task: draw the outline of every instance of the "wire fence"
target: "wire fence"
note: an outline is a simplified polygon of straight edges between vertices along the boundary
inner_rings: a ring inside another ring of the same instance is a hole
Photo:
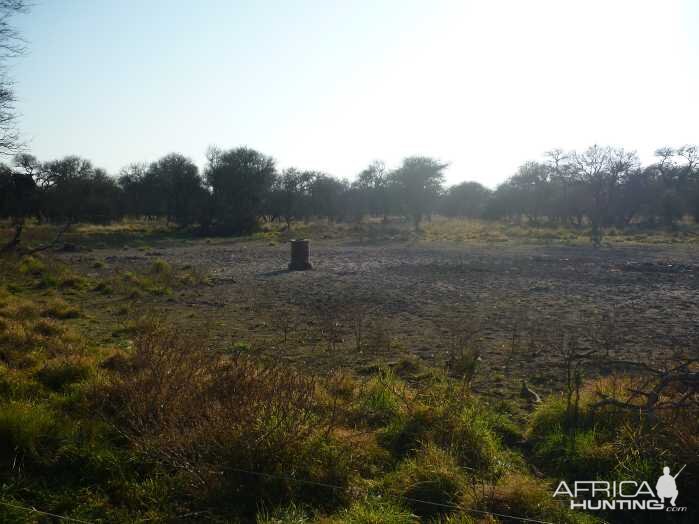
[[[472,508],[451,504],[418,499],[413,497],[401,496],[404,501],[474,514],[487,515],[523,522],[528,522],[538,524],[555,524],[549,521],[546,521],[520,516]],[[252,471],[239,468],[227,468],[228,470],[248,475],[286,481],[344,491],[344,487],[327,483],[292,477],[284,475],[259,472]],[[70,522],[86,524],[93,524],[93,522],[48,512],[39,510],[33,507],[27,507],[0,501],[0,504],[12,508],[42,515],[53,517]],[[192,512],[176,517],[180,520],[210,512]],[[145,522],[155,519],[144,519],[136,522]]]

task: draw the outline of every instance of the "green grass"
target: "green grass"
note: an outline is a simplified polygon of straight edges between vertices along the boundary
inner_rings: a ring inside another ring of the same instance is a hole
[[[375,497],[369,497],[363,500],[359,500],[353,503],[346,509],[330,520],[331,523],[358,524],[415,524],[419,522],[419,518],[408,509],[393,501]]]
[[[448,452],[443,450],[431,443],[427,443],[424,447],[419,450],[414,457],[402,462],[395,471],[387,476],[384,482],[385,490],[391,495],[399,500],[404,500],[414,513],[421,517],[432,518],[442,514],[452,513],[457,510],[465,494],[468,482],[465,471],[459,467],[456,459]]]

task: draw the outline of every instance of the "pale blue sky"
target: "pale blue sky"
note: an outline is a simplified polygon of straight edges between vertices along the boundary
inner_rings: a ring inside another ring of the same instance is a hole
[[[352,177],[373,159],[384,159],[391,168],[407,155],[428,154],[450,162],[448,181],[476,180],[492,187],[514,172],[518,165],[554,147],[581,148],[596,142],[636,149],[647,160],[655,147],[699,142],[699,0],[461,1],[225,1],[39,0],[31,13],[16,20],[31,50],[10,69],[17,86],[22,131],[32,150],[42,160],[78,153],[114,173],[129,162],[154,160],[172,150],[186,154],[203,167],[205,150],[211,143],[227,148],[246,144],[274,157],[280,166],[323,170],[340,177]]]

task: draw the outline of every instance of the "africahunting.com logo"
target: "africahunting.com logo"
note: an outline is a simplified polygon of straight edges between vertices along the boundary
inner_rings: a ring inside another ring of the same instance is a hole
[[[664,467],[662,476],[657,479],[654,492],[648,481],[637,482],[632,480],[616,481],[576,481],[571,484],[561,480],[552,497],[568,497],[570,501],[570,508],[592,511],[599,510],[650,510],[674,512],[686,512],[687,507],[677,506],[676,502],[679,493],[677,488],[676,479],[685,467],[683,466],[674,476],[670,474],[670,467]]]

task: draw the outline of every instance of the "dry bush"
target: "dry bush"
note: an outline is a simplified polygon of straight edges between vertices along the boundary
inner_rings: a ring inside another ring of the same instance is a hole
[[[475,376],[480,361],[481,347],[481,320],[474,312],[468,312],[457,320],[447,325],[449,349],[446,367],[450,374],[460,379],[466,387],[470,384]]]
[[[372,304],[361,302],[347,303],[344,309],[347,322],[351,330],[355,345],[356,351],[361,352],[366,343],[367,331],[369,320],[374,314],[376,306]]]
[[[273,323],[275,327],[281,335],[280,345],[283,347],[287,347],[288,340],[294,326],[293,305],[291,304],[284,304],[283,306],[276,309],[273,318]]]
[[[187,478],[193,494],[198,496],[235,498],[240,507],[253,506],[261,500],[282,501],[298,488],[296,484],[265,475],[302,476],[339,483],[346,482],[342,459],[327,438],[331,422],[318,405],[318,385],[315,380],[280,366],[262,365],[244,356],[226,357],[205,347],[200,339],[183,334],[157,321],[144,328],[135,339],[133,356],[116,367],[110,383],[99,395],[101,411],[138,452]],[[329,495],[315,490],[314,496]]]
[[[392,350],[394,326],[390,318],[375,314],[367,324],[366,328],[365,343],[365,347],[371,352],[377,354],[389,353]]]
[[[342,342],[343,327],[342,322],[342,304],[338,301],[323,301],[317,303],[312,306],[319,325],[321,338],[326,342],[328,351],[335,351],[337,344]]]

